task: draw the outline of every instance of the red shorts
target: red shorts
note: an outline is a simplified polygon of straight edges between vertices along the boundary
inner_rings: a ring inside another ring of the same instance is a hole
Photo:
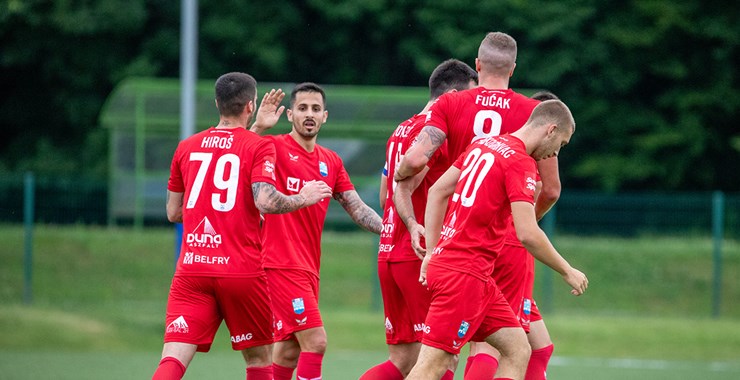
[[[542,318],[533,300],[533,293],[535,274],[535,259],[523,246],[506,243],[496,259],[492,277],[508,302],[519,319],[525,331],[529,332],[530,321],[542,320]]]
[[[431,293],[418,281],[421,264],[420,260],[399,262],[378,262],[378,272],[385,313],[386,343],[390,345],[408,343],[421,342],[424,328],[424,323],[430,303]]]
[[[460,348],[469,341],[483,341],[489,336],[502,328],[520,328],[521,326],[503,295],[498,289],[492,279],[485,281],[471,275],[454,271],[434,265],[429,265],[427,274],[427,278],[432,297],[428,314],[425,323],[425,334],[422,340],[423,344],[440,349],[452,354],[459,354]]]
[[[270,292],[270,296],[274,319],[274,340],[279,341],[293,339],[293,332],[324,326],[318,307],[319,291],[319,280],[313,273],[303,270],[281,269],[271,269],[266,269]]]
[[[178,342],[198,345],[197,351],[209,352],[216,331],[224,320],[230,333],[233,350],[239,350],[273,343],[271,326],[272,322],[272,314],[270,308],[266,277],[262,276],[245,278],[227,278],[184,276],[174,276],[170,290],[167,306],[164,342]]]

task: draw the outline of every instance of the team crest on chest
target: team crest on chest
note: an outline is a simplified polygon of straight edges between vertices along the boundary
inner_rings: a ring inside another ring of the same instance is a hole
[[[328,176],[328,167],[326,163],[322,161],[319,161],[319,171],[321,175],[321,176],[325,177]]]

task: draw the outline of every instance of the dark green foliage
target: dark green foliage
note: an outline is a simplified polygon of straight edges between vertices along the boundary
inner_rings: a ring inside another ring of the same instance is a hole
[[[735,124],[740,106],[738,43],[740,38],[739,3],[711,1],[618,1],[572,0],[555,2],[507,0],[494,2],[458,1],[309,1],[269,2],[200,0],[198,77],[214,78],[226,71],[248,71],[260,81],[289,82],[312,81],[325,84],[394,85],[424,86],[432,69],[441,61],[452,56],[473,64],[479,42],[487,31],[505,31],[517,39],[519,46],[517,69],[510,85],[515,88],[546,88],[558,94],[574,111],[579,131],[561,157],[564,187],[613,191],[631,189],[710,190],[740,191],[740,182],[734,174],[740,167],[740,134]],[[0,171],[32,170],[44,172],[85,172],[104,177],[106,167],[89,162],[105,162],[106,144],[97,132],[100,107],[114,86],[127,76],[179,77],[180,1],[37,1],[8,0],[0,4],[0,87]],[[59,162],[46,166],[50,151]]]

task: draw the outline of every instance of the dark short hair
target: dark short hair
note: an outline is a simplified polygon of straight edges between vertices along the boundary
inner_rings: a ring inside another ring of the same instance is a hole
[[[223,75],[217,79],[215,86],[215,94],[218,108],[220,115],[229,117],[240,116],[248,102],[254,100],[256,96],[256,81],[251,75],[238,72],[232,72]]]
[[[432,73],[429,79],[430,99],[435,99],[447,92],[453,89],[460,91],[468,89],[470,81],[478,82],[478,75],[476,71],[462,61],[455,59],[448,59],[437,66]]]
[[[297,94],[301,92],[315,92],[321,94],[323,105],[326,109],[326,98],[324,90],[318,85],[312,82],[304,82],[296,85],[293,89],[291,93],[290,104],[291,108],[293,107]]]
[[[551,92],[546,90],[542,90],[537,92],[531,96],[531,98],[537,100],[541,101],[552,100],[560,100],[558,96]]]

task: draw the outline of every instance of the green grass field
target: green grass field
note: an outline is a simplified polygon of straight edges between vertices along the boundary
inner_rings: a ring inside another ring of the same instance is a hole
[[[717,379],[740,378],[740,246],[734,241],[725,241],[721,318],[711,318],[711,240],[702,237],[582,238],[557,236],[554,243],[574,265],[589,275],[590,288],[584,297],[571,297],[557,275],[553,280],[553,310],[544,316],[557,347],[548,374],[548,379]],[[139,233],[128,229],[38,226],[34,232],[33,303],[23,304],[23,229],[18,226],[0,226],[0,240],[5,244],[0,256],[0,379],[122,379],[149,378],[157,364],[161,347],[165,301],[173,269],[173,230],[168,228],[156,228]],[[374,273],[376,238],[366,233],[325,233],[321,304],[330,341],[323,372],[325,379],[356,379],[365,369],[385,359],[384,332]],[[198,355],[186,374],[187,379],[244,378],[241,356],[231,351],[226,334],[222,328],[211,353]],[[548,293],[538,286],[537,295]]]

